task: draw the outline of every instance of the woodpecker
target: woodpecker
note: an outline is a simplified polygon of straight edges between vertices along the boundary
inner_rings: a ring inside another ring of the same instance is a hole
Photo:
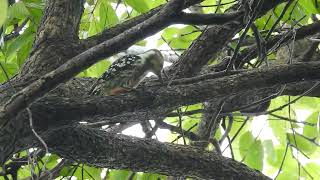
[[[92,87],[90,91],[90,95],[117,95],[135,89],[148,73],[151,72],[155,74],[162,83],[161,72],[163,67],[164,59],[160,51],[155,49],[151,49],[141,54],[135,55],[127,55],[120,58],[115,61],[109,68],[96,82]]]

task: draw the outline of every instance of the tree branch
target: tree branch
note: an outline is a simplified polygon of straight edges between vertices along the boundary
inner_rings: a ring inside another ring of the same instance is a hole
[[[78,38],[79,23],[83,10],[83,0],[49,0],[46,7],[45,12],[39,27],[37,33],[36,39],[34,44],[37,46],[43,42],[50,40],[54,41],[65,39],[73,40],[77,40]]]
[[[81,47],[85,50],[97,45],[101,43],[102,42],[117,36],[122,33],[131,28],[143,22],[151,17],[156,14],[160,12],[160,10],[165,6],[163,5],[160,6],[155,8],[151,10],[146,13],[139,16],[133,18],[115,26],[105,30],[102,32],[98,34],[83,40],[81,40]],[[204,0],[185,0],[185,3],[183,8],[186,8],[194,4],[196,4],[203,1]]]
[[[245,25],[243,21],[243,15],[236,20],[223,25],[217,25],[209,26],[193,43],[180,57],[179,61],[178,61],[169,67],[165,73],[175,78],[188,77],[200,71],[203,66],[207,64],[208,61],[216,56],[227,43],[231,41],[232,37]],[[274,0],[270,2],[270,0],[263,0],[262,10],[258,13],[258,17],[260,17],[266,13],[269,10],[275,7],[281,3],[287,1],[287,0],[276,1]],[[239,5],[232,6],[227,12],[232,12],[239,11],[238,9]],[[258,1],[257,0],[252,3],[252,8],[255,7]]]
[[[137,25],[125,32],[86,51],[73,58],[55,70],[47,74],[14,95],[0,110],[0,126],[7,122],[9,118],[14,116],[33,102],[54,88],[60,83],[68,80],[85,69],[97,62],[101,59],[112,55],[126,49],[131,45],[147,36],[156,32],[166,26],[170,17],[176,16],[176,13],[181,11],[184,0],[174,0],[167,3],[161,11],[142,23]]]
[[[172,19],[172,23],[184,24],[197,25],[206,25],[219,24],[223,24],[227,23],[236,19],[240,19],[242,18],[244,13],[240,11],[237,11],[237,12],[226,14],[202,14],[190,13],[186,13],[182,12],[182,13],[176,16]]]
[[[177,176],[181,175],[191,177],[198,177],[208,179],[270,179],[258,171],[250,169],[246,165],[225,157],[219,155],[213,152],[207,152],[187,146],[176,145],[164,143],[149,139],[142,139],[120,135],[116,135],[101,131],[80,126],[68,128],[60,128],[47,134],[46,142],[52,151],[57,153],[65,158],[70,159],[100,167],[105,167],[119,169],[130,169],[134,171],[153,172]]]
[[[147,85],[140,88],[135,92],[127,93],[119,96],[62,98],[55,96],[49,96],[39,103],[45,103],[49,107],[59,107],[51,110],[57,115],[52,117],[56,124],[60,121],[67,120],[79,120],[97,115],[111,118],[101,119],[112,123],[122,122],[128,119],[132,119],[128,121],[135,121],[134,114],[125,114],[131,112],[135,112],[137,117],[141,116],[152,119],[161,114],[161,109],[167,109],[204,102],[213,98],[233,97],[239,93],[250,92],[263,88],[271,88],[271,92],[264,90],[259,94],[262,96],[275,91],[272,87],[282,84],[311,81],[312,80],[318,80],[320,76],[319,72],[320,62],[308,62],[289,65],[278,66],[268,69],[259,69],[242,72],[236,75],[231,75],[219,78],[213,78],[209,75],[185,79],[176,80],[168,87],[165,85],[160,85],[156,83],[152,85]],[[292,95],[298,95],[301,91],[295,92],[298,86],[294,86],[286,91]],[[222,112],[229,112],[235,110],[224,105]],[[52,116],[49,111],[44,113],[49,117]],[[233,107],[240,107],[244,105],[233,104]],[[226,99],[227,104],[233,102],[229,99]],[[43,120],[42,120],[44,124],[51,124]],[[40,107],[35,106],[34,109],[39,109]],[[90,122],[97,122],[95,121],[87,121]]]
[[[23,66],[19,74],[15,78],[22,83],[28,84],[36,80],[40,77],[55,69],[72,57],[76,56],[79,52],[78,43],[78,34],[80,21],[83,11],[83,6],[84,0],[50,0],[46,2],[46,9],[39,25],[33,46],[29,56],[25,61]]]
[[[287,84],[291,82],[300,82],[296,84],[288,85],[284,93],[291,95],[298,95],[304,92],[306,88],[310,87],[308,80],[317,79],[318,81],[320,75],[319,70],[320,66],[320,62],[312,62],[308,63],[303,63],[279,66],[269,69],[245,71],[238,74],[219,78],[210,75],[172,81],[175,84],[168,88],[166,85],[160,85],[156,83],[147,84],[136,91],[118,96],[94,97],[87,97],[82,94],[83,90],[77,86],[69,93],[52,92],[58,95],[49,95],[34,103],[30,108],[34,114],[34,122],[36,129],[42,132],[58,127],[80,121],[95,122],[105,119],[95,119],[95,116],[108,117],[105,120],[113,124],[117,122],[130,121],[138,121],[148,119],[156,119],[163,116],[169,110],[180,106],[192,104],[214,99],[226,98],[226,105],[223,106],[223,112],[228,112],[233,111],[235,107],[242,107],[241,100],[238,102],[237,98],[241,98],[253,94],[263,97],[268,96],[264,93],[274,93],[275,89],[280,83]],[[27,122],[25,113],[20,113],[20,115],[5,128],[0,130],[0,162],[4,162],[13,153],[30,146],[29,140],[32,135],[29,128],[24,128],[23,122]],[[313,96],[320,96],[317,90],[309,95]],[[71,98],[62,97],[64,95]],[[265,87],[266,89],[258,90]]]
[[[295,32],[290,31],[276,36],[267,41],[266,45],[267,50],[269,50],[274,47],[274,48],[278,48],[288,43],[288,41],[293,38],[291,37],[294,35],[296,40],[299,40],[312,35],[316,34],[320,32],[320,22],[317,22],[301,27],[300,28],[295,30]],[[237,64],[241,63],[245,63],[252,59],[256,57],[258,52],[257,47],[256,45],[252,45],[252,46],[246,49],[241,53],[237,56],[236,62]]]

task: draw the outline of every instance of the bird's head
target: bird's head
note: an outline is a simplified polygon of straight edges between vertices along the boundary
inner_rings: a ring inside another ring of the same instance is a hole
[[[164,61],[164,60],[163,56],[159,50],[155,49],[151,49],[139,55],[146,61],[145,63],[148,67],[150,71],[154,73],[160,78],[161,78],[161,71],[163,67]]]

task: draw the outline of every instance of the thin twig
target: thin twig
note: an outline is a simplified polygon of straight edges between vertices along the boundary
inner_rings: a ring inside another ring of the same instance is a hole
[[[271,113],[269,115],[280,119],[275,119],[277,120],[282,120],[295,123],[300,123],[305,125],[314,126],[317,124],[315,123],[311,123],[303,121],[298,121],[287,118],[282,116]],[[267,120],[272,120],[274,119],[270,119],[270,118]]]
[[[238,1],[236,0],[234,0],[229,2],[223,3],[222,3],[211,5],[195,5],[193,6],[200,7],[214,7],[227,5],[232,4]]]
[[[262,0],[259,0],[259,1],[256,8],[254,10],[251,17],[248,21],[245,27],[243,32],[240,37],[236,47],[230,61],[229,62],[226,69],[228,70],[226,71],[230,71],[231,69],[235,69],[234,66],[235,61],[241,46],[242,41],[245,39],[246,35],[249,30],[251,26],[254,22],[258,14],[261,9],[263,2],[262,4]],[[245,1],[244,3],[246,3]]]
[[[43,140],[35,130],[33,124],[32,112],[31,111],[29,107],[27,108],[26,109],[28,113],[29,119],[29,125],[31,129],[31,130],[35,136],[40,142],[43,146],[45,150],[46,154],[49,154],[48,146],[47,145],[44,140]],[[46,159],[45,163],[43,164],[42,171],[46,169],[46,165],[49,159],[50,158]]]
[[[294,0],[289,0],[289,1],[283,9],[281,13],[271,28],[268,33],[265,39],[266,39],[266,41],[270,38],[272,33],[275,29],[278,24],[283,17],[286,12],[290,6],[293,1],[294,3]]]
[[[288,151],[289,143],[287,143],[284,155],[282,159],[281,164],[277,173],[277,174],[274,179],[278,179],[277,178],[281,171],[286,157]]]
[[[229,122],[226,128],[224,133],[220,139],[219,142],[220,146],[226,137],[227,139],[227,137],[229,134],[232,128],[233,123],[234,121],[233,122],[234,119],[232,114],[231,114],[227,117],[229,117]]]
[[[235,134],[231,139],[228,145],[222,152],[223,152],[230,146],[241,131],[242,129],[246,124],[250,118],[249,116],[247,117],[246,118],[241,125]]]
[[[288,106],[289,105],[294,103],[303,97],[310,93],[319,86],[320,82],[316,82],[318,83],[314,83],[316,84],[314,85],[309,89],[303,93],[298,97],[290,102],[277,108],[266,112],[266,114],[270,114],[277,111],[282,109]]]

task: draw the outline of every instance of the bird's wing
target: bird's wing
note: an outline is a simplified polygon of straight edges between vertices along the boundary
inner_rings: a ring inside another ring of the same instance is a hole
[[[126,55],[116,60],[109,68],[101,77],[102,79],[107,80],[111,80],[111,79],[120,75],[123,73],[129,73],[135,69],[136,67],[135,62],[139,61],[141,58],[141,57],[134,55]]]
[[[126,55],[116,60],[102,76],[98,79],[97,80],[90,89],[89,94],[98,94],[100,90],[104,85],[102,84],[109,83],[110,86],[114,86],[113,84],[116,80],[119,85],[124,84],[126,84],[128,80],[128,74],[132,74],[132,72],[136,71],[137,65],[140,63],[136,63],[141,59],[141,57],[134,55]],[[110,82],[105,82],[108,81]]]

